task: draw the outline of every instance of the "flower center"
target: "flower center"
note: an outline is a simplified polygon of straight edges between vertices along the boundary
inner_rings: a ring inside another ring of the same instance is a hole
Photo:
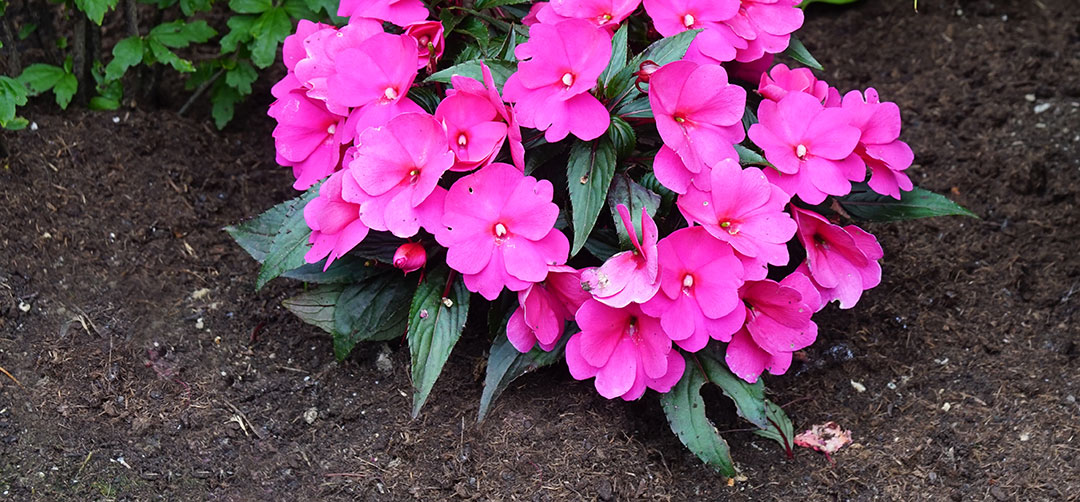
[[[422,46],[426,46],[429,44],[430,40],[428,36],[421,36],[419,40],[419,45]]]
[[[628,324],[626,332],[633,340],[636,343],[638,343],[640,338],[637,327],[638,323],[636,316],[631,316],[628,321]]]
[[[689,13],[688,13],[684,15],[683,19],[683,23],[686,28],[690,28],[694,25],[696,21],[693,15]]]
[[[694,283],[694,279],[692,275],[690,274],[686,274],[683,279],[682,283],[684,290],[687,290],[692,287]]]
[[[494,228],[495,233],[496,237],[501,238],[505,237],[507,233],[507,229],[505,225],[501,223],[497,223]]]
[[[799,159],[804,159],[807,154],[807,147],[803,144],[799,143],[796,147],[796,154]]]
[[[468,142],[468,140],[467,136],[463,133],[462,133],[458,136],[457,140],[457,144],[462,147],[466,146]]]
[[[408,173],[410,184],[415,184],[417,181],[420,173],[419,169],[414,167],[414,168],[409,171]]]
[[[720,223],[720,227],[726,229],[729,234],[733,236],[739,234],[739,228],[733,225],[731,221],[725,221]]]
[[[561,78],[561,82],[567,87],[572,86],[575,80],[574,74],[567,72]]]
[[[674,121],[678,123],[679,124],[684,124],[687,120],[684,116],[680,114],[677,114],[673,116]]]
[[[336,129],[336,124],[330,124],[327,129],[327,134],[333,135],[335,133]]]
[[[604,13],[598,18],[601,23],[606,23],[611,20],[613,16],[609,13]]]
[[[384,95],[387,100],[393,100],[397,99],[398,95],[397,90],[392,87],[387,87],[384,91]]]

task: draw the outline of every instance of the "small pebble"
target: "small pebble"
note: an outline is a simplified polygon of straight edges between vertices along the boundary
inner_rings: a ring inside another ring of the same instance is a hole
[[[1033,102],[1032,103],[1036,101],[1036,95],[1034,94],[1026,94],[1024,97],[1026,101],[1031,102]]]
[[[199,318],[196,320],[195,327],[197,329],[203,329],[204,327],[204,322],[203,318]]]
[[[20,301],[18,307],[20,311],[25,313],[30,311],[32,306],[28,303]]]
[[[388,374],[392,373],[393,369],[393,364],[388,352],[389,351],[383,351],[378,354],[375,364],[377,371],[383,374]]]
[[[1033,109],[1035,114],[1040,114],[1047,111],[1052,108],[1052,104],[1048,103],[1039,103],[1041,104],[1035,105]]]
[[[1031,437],[1029,433],[1025,432],[1026,433],[1021,433],[1019,437],[1020,441],[1024,442],[1029,441]]]
[[[866,387],[862,383],[854,381],[855,380],[850,380],[850,383],[854,390],[860,393],[862,393],[866,391]]]
[[[318,416],[318,412],[317,408],[313,407],[305,411],[303,415],[304,420],[308,425],[313,424],[316,420]]]
[[[942,406],[941,409],[946,412],[950,411],[952,406],[951,405],[949,402],[945,402]]]

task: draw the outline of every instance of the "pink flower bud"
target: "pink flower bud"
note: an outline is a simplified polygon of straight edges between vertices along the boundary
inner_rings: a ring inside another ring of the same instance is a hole
[[[639,71],[632,74],[637,77],[635,85],[640,92],[647,92],[641,89],[641,84],[648,84],[650,80],[651,75],[660,68],[660,65],[650,60],[645,60],[639,66]]]
[[[445,47],[444,31],[443,26],[440,21],[424,21],[410,24],[405,27],[405,34],[416,40],[418,48],[418,68],[422,69],[426,67],[434,68],[434,63],[440,59],[444,51]]]
[[[402,270],[406,274],[422,268],[426,262],[426,252],[423,246],[418,243],[409,242],[401,245],[396,251],[393,258],[393,265]]]

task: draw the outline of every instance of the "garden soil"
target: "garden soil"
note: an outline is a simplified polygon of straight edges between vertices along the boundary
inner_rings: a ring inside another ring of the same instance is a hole
[[[471,329],[458,345],[420,418],[410,419],[409,351],[399,343],[364,345],[342,364],[334,361],[329,336],[291,316],[280,303],[303,286],[284,279],[255,291],[256,264],[220,230],[292,196],[290,172],[274,165],[267,94],[256,96],[237,122],[219,134],[202,115],[178,117],[172,109],[58,113],[45,99],[26,110],[38,129],[2,135],[6,149],[0,162],[0,364],[13,378],[0,374],[0,501],[557,500],[1080,500],[1080,256],[1080,13],[1072,0],[922,1],[916,14],[910,1],[867,0],[846,8],[812,6],[801,37],[827,68],[822,76],[843,90],[872,86],[903,110],[904,136],[918,154],[910,172],[917,184],[949,195],[981,216],[871,225],[884,247],[884,280],[848,312],[829,306],[818,318],[820,336],[784,377],[768,378],[773,400],[784,405],[799,430],[831,420],[852,431],[854,442],[831,457],[799,448],[790,459],[775,442],[752,435],[717,393],[709,415],[730,442],[741,475],[729,482],[702,465],[669,431],[654,394],[636,403],[606,400],[558,366],[538,371],[512,384],[483,423],[476,423],[487,338]]]

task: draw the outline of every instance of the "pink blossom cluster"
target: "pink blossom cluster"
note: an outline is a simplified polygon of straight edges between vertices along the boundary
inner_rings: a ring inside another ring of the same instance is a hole
[[[535,3],[527,19],[529,40],[516,46],[517,68],[500,90],[487,66],[482,66],[483,81],[456,75],[432,115],[407,97],[420,70],[432,71],[444,48],[442,28],[420,0],[343,0],[338,14],[352,17],[342,29],[304,21],[285,42],[284,58],[288,73],[273,89],[277,162],[293,168],[298,190],[322,183],[303,213],[311,232],[307,262],[331,264],[376,231],[411,240],[394,255],[393,264],[407,273],[419,269],[445,248],[445,264],[461,275],[466,288],[492,301],[508,290],[519,300],[506,328],[508,340],[520,351],[553,350],[567,334],[568,322],[580,329],[565,340],[565,359],[574,379],[592,379],[601,396],[634,400],[650,389],[667,393],[687,369],[682,352],[696,353],[714,341],[726,344],[727,367],[746,381],[787,371],[795,353],[813,343],[818,331],[812,315],[831,301],[850,309],[866,290],[880,283],[882,250],[873,235],[853,225],[839,226],[812,208],[831,196],[843,196],[870,173],[869,188],[895,198],[913,186],[904,171],[913,161],[911,149],[901,140],[898,106],[881,100],[874,88],[842,95],[808,70],[771,65],[771,54],[783,51],[803,16],[796,0],[644,0],[644,7],[658,33],[667,36],[691,29],[701,30],[683,59],[643,70],[659,148],[651,166],[657,181],[676,194],[678,224],[663,236],[652,211],[618,205],[614,211],[630,240],[629,248],[593,266],[581,260],[569,266],[569,239],[556,225],[561,215],[555,188],[566,184],[527,175],[521,128],[535,129],[551,144],[572,135],[585,142],[601,137],[611,125],[611,112],[596,87],[612,56],[611,35],[640,5],[640,0],[555,0]],[[745,80],[759,81],[758,122],[744,129],[748,92],[729,80],[729,68]],[[735,148],[747,138],[761,149],[770,166],[742,166]],[[791,242],[806,250],[804,263],[791,263]],[[383,21],[403,27],[401,35],[383,32]],[[795,270],[780,278],[775,272],[786,265]]]

